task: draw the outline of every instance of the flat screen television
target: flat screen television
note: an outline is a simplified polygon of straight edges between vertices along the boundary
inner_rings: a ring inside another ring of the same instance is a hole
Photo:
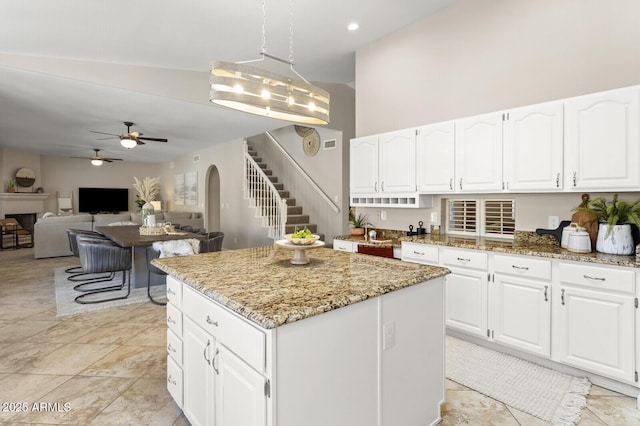
[[[128,188],[81,188],[79,190],[79,211],[88,213],[109,212],[124,212],[129,210],[129,201]]]

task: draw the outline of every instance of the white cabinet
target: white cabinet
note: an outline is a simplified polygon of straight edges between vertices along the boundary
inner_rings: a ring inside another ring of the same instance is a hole
[[[187,317],[184,322],[184,397],[183,410],[190,423],[195,426],[201,426],[212,425],[214,421],[214,371],[212,367],[213,352],[215,344],[214,338]]]
[[[638,165],[640,158],[639,136],[640,120],[640,88],[636,86],[572,98],[565,100],[565,175],[567,189],[583,190],[587,189],[616,191],[640,186],[640,169]]]
[[[554,360],[624,382],[635,384],[634,369],[634,330],[635,304],[634,271],[614,268],[589,266],[570,263],[559,263],[559,283],[554,303]]]
[[[550,325],[551,315],[551,262],[547,260],[535,259],[497,254],[492,257],[494,266],[489,293],[491,338],[496,342],[539,355],[546,357],[550,357],[551,331]]]
[[[379,135],[379,157],[380,161],[379,166],[380,192],[385,193],[391,193],[416,192],[416,159],[415,146],[416,132],[414,128],[400,131],[387,133]]]
[[[446,296],[445,318],[446,326],[479,336],[486,336],[488,328],[488,318],[487,314],[488,304],[488,289],[487,254],[483,252],[444,248],[442,252],[442,264],[451,270],[451,274],[447,275],[445,281],[446,288],[445,292]]]
[[[417,176],[418,191],[432,194],[449,193],[455,190],[454,182],[455,176],[455,139],[454,122],[450,121],[421,127],[417,129],[416,144]]]
[[[181,308],[182,304],[182,284],[173,278],[168,276],[166,282],[166,289],[168,302],[166,306],[167,336],[167,388],[179,407],[183,407],[183,320]]]
[[[475,192],[502,191],[503,180],[502,169],[503,164],[502,135],[502,129],[503,113],[492,113],[467,118],[455,121],[455,156],[456,190],[460,192]]]
[[[350,143],[350,189],[351,193],[368,194],[374,194],[378,192],[378,170],[379,162],[378,135],[352,139]]]
[[[350,241],[341,240],[337,239],[333,239],[333,248],[334,250],[343,251],[351,253],[355,253],[357,250],[357,243],[354,243]]]
[[[563,102],[557,101],[510,110],[505,116],[504,127],[504,169],[505,189],[512,191],[557,191],[563,189]]]

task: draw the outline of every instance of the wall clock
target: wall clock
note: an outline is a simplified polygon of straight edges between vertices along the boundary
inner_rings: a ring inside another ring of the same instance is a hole
[[[318,153],[320,146],[320,140],[319,135],[316,129],[312,128],[306,132],[303,138],[303,149],[306,155],[310,156],[314,156]]]

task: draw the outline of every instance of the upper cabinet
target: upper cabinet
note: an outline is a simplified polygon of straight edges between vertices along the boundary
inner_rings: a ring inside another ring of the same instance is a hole
[[[380,192],[387,193],[416,192],[416,133],[415,129],[408,129],[395,132],[387,133],[379,135],[379,166]]]
[[[455,176],[455,129],[453,120],[452,121],[420,127],[417,131],[416,143],[417,177],[418,191],[426,193],[449,193],[455,190],[454,180]]]
[[[352,139],[350,145],[350,191],[353,193],[370,194],[374,194],[378,192],[378,161],[379,157],[378,150],[378,135]]]
[[[503,190],[502,167],[502,113],[491,113],[455,121],[455,184],[459,192],[497,192]]]
[[[565,100],[565,180],[567,189],[583,190],[587,189],[600,190],[613,190],[636,189],[640,186],[639,149],[639,135],[640,119],[639,106],[640,88],[636,86],[572,98]]]
[[[557,191],[563,189],[563,105],[562,101],[557,101],[515,109],[507,112],[503,123],[504,137],[504,169],[505,189],[511,191]]]

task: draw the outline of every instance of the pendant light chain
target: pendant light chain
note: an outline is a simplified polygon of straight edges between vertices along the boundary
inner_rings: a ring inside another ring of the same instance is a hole
[[[261,54],[267,53],[266,52],[266,0],[262,0],[262,13],[263,17],[262,22],[262,39]]]
[[[292,66],[294,62],[293,46],[293,42],[294,20],[294,0],[290,0],[290,9],[289,14],[290,26],[289,49],[289,61]]]

